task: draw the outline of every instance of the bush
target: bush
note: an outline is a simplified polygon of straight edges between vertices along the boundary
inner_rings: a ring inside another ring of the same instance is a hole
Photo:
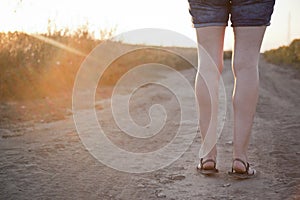
[[[267,61],[274,64],[281,65],[290,65],[300,68],[300,39],[296,39],[288,46],[284,46],[280,47],[277,49],[275,49],[264,52],[264,56]]]
[[[21,32],[9,32],[7,33],[0,33],[0,41],[1,45],[0,52],[0,100],[11,100],[39,98],[46,97],[58,92],[71,91],[76,72],[85,56],[79,56],[41,40]],[[67,32],[58,31],[51,34],[38,35],[43,38],[50,39],[65,45],[72,49],[80,49],[81,52],[88,53],[101,41],[92,39],[88,34],[80,34],[80,29],[73,35],[67,35]]]
[[[71,34],[68,30],[53,31],[49,29],[48,34],[36,35],[29,35],[25,33],[19,32],[0,33],[0,40],[1,44],[0,51],[0,101],[15,100],[30,100],[39,98],[54,97],[60,94],[71,96],[73,85],[77,71],[88,53],[103,41],[94,39],[88,31],[83,27],[76,32]],[[146,63],[156,62],[174,67],[176,69],[183,69],[192,66],[183,59],[178,56],[173,55],[164,50],[158,51],[150,48],[146,48],[141,50],[132,52],[120,57],[108,67],[100,81],[105,86],[110,86],[116,83],[121,76],[133,67]],[[103,31],[99,34],[105,38],[112,35],[112,31]],[[128,48],[126,45],[119,42],[115,42],[116,45],[120,45],[120,48]],[[188,52],[188,49],[183,49],[184,52]]]

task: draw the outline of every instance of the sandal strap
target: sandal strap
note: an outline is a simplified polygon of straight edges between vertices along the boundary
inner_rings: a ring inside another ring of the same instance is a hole
[[[237,161],[241,162],[244,166],[246,170],[245,173],[249,174],[249,172],[250,164],[248,162],[244,162],[242,159],[236,158],[234,159],[233,160],[233,164],[236,160]],[[234,172],[233,166],[232,168],[232,172]]]
[[[216,168],[216,161],[212,159],[208,159],[204,161],[203,162],[203,158],[201,158],[200,161],[200,165],[201,169],[203,169],[203,165],[208,162],[213,162],[214,164],[214,168]]]

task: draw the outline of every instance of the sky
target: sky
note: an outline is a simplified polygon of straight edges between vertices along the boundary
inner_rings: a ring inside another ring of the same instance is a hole
[[[137,29],[152,28],[164,29],[174,31],[196,42],[196,37],[195,30],[192,26],[191,19],[188,9],[188,0],[152,0],[150,1],[142,0],[76,0],[0,0],[0,31],[23,31],[29,33],[36,33],[47,32],[48,19],[57,25],[57,29],[68,27],[69,29],[74,30],[79,26],[86,24],[87,21],[90,29],[98,33],[100,29],[107,29],[116,28],[116,35]],[[289,44],[294,38],[300,38],[300,0],[276,0],[274,12],[271,22],[271,26],[268,28],[263,42],[262,51]],[[160,40],[159,38],[151,39],[151,33],[144,37],[140,37],[130,38],[122,37],[123,41],[127,42],[160,45],[166,45],[187,46],[186,43],[179,40],[164,37]],[[232,27],[228,27],[226,31],[224,49],[228,50],[232,49],[233,43]]]

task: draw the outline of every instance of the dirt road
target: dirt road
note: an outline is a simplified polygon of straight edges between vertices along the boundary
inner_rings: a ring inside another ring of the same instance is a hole
[[[226,173],[231,168],[232,136],[232,113],[229,100],[227,104],[228,111],[224,127],[218,143],[218,166],[220,173],[215,177],[203,177],[195,171],[200,144],[200,138],[198,134],[189,148],[177,161],[162,169],[149,173],[135,174],[123,172],[110,168],[96,160],[84,147],[79,138],[71,115],[67,116],[61,120],[33,122],[20,122],[10,126],[2,123],[0,131],[0,199],[129,199],[179,199],[270,199],[274,200],[289,199],[300,199],[300,72],[290,68],[280,67],[268,64],[261,58],[260,67],[260,94],[250,147],[249,155],[252,164],[261,173],[258,178],[243,181],[231,179]],[[135,151],[149,151],[159,148],[172,138],[178,126],[173,126],[171,122],[179,119],[175,96],[163,88],[147,86],[140,89],[147,90],[147,95],[136,94],[138,101],[134,102],[130,108],[133,116],[140,125],[148,121],[145,112],[153,102],[165,105],[168,115],[166,126],[162,131],[160,138],[136,144],[126,137],[115,135],[119,133],[110,113],[108,100],[97,99],[96,105],[98,116],[102,116],[100,120],[102,126],[114,142],[123,148]],[[233,81],[230,66],[230,61],[226,61],[223,76],[227,97],[231,96]],[[191,69],[182,72],[192,83],[196,72]],[[9,112],[2,107],[2,112]]]

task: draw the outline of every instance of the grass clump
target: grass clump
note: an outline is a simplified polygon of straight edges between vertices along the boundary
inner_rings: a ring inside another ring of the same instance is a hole
[[[72,87],[76,72],[84,58],[84,56],[80,56],[39,39],[23,32],[9,32],[7,33],[0,33],[0,101],[5,100],[21,100],[46,97],[58,92],[70,91]],[[60,43],[68,48],[80,50],[80,52],[89,53],[95,46],[101,42],[92,38],[89,33],[83,30],[78,30],[73,34],[69,34],[68,31],[58,31],[51,33],[38,35],[44,38]]]
[[[279,65],[288,65],[300,68],[300,39],[296,39],[292,41],[292,43],[288,46],[283,46],[276,49],[271,50],[264,52],[264,57],[268,62]]]

